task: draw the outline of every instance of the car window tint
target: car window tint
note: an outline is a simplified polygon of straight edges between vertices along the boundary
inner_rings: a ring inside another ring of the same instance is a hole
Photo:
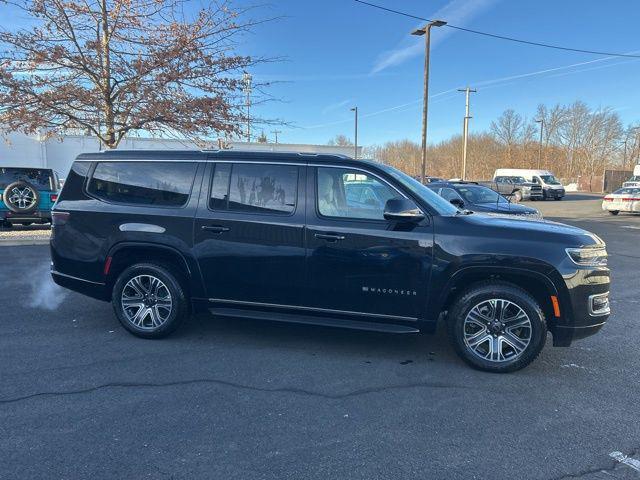
[[[0,189],[5,189],[8,185],[17,181],[23,181],[32,185],[39,190],[56,190],[55,186],[53,182],[53,171],[46,169],[14,168],[0,167]]]
[[[98,198],[112,202],[139,205],[168,206],[182,206],[186,204],[190,194],[197,167],[197,163],[175,162],[102,162],[97,164],[87,189],[89,193]]]
[[[223,166],[219,163],[214,173],[210,203],[211,208],[218,210],[225,210],[254,213],[287,215],[293,213],[296,207],[298,174],[298,166],[286,165],[235,163],[236,164]]]
[[[361,219],[384,220],[384,209],[387,199],[401,196],[392,188],[373,176],[357,170],[334,168],[325,168],[319,167],[317,171],[317,201],[318,211],[322,216]],[[351,193],[356,190],[360,193],[357,197]]]
[[[440,195],[445,199],[449,201],[453,199],[461,199],[461,197],[454,189],[450,188],[442,188],[440,192]]]
[[[231,171],[232,165],[228,163],[220,163],[215,165],[211,188],[211,193],[209,203],[209,208],[216,210],[225,210],[228,206],[228,201],[229,183],[231,176]]]

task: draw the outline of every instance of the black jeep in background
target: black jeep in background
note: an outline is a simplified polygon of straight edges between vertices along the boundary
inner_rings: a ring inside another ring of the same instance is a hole
[[[605,245],[597,236],[581,229],[557,223],[474,214],[459,209],[411,177],[383,164],[328,155],[230,151],[112,151],[80,155],[73,165],[54,210],[51,244],[53,278],[58,284],[111,303],[118,319],[129,332],[144,338],[161,338],[176,329],[194,309],[205,308],[218,315],[334,326],[396,333],[433,332],[439,320],[445,322],[453,347],[468,364],[481,369],[498,372],[514,371],[527,365],[539,355],[551,330],[555,346],[567,346],[574,340],[596,333],[609,317],[609,275]]]

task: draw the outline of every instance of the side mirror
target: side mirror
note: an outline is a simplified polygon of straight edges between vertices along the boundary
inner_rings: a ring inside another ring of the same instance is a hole
[[[454,198],[450,200],[450,203],[460,209],[464,208],[464,201],[458,198]]]
[[[386,201],[383,215],[386,220],[415,223],[419,222],[425,218],[424,214],[412,200],[404,198],[392,198]]]

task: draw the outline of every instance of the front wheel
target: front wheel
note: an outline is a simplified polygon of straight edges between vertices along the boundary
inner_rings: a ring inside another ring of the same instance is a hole
[[[555,197],[554,200],[558,201],[562,200],[562,197]]]
[[[112,295],[112,304],[116,315],[121,323],[130,333],[143,338],[160,338],[169,335],[189,316],[189,302],[177,275],[169,267],[148,263],[142,263],[131,266],[123,271],[115,282]]]
[[[523,290],[511,284],[500,282],[484,282],[471,287],[458,298],[450,310],[448,317],[448,331],[450,340],[458,355],[471,366],[484,371],[503,373],[515,371],[524,368],[538,356],[545,344],[547,329],[543,313],[536,300]]]
[[[615,210],[613,211],[609,211],[610,214],[615,216],[616,215],[620,214],[619,213],[619,211],[615,211]]]

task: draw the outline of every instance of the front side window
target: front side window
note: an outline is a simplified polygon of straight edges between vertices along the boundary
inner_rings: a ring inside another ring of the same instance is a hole
[[[319,167],[317,171],[317,201],[318,211],[322,216],[358,219],[384,220],[384,209],[387,200],[400,196],[396,191],[373,176],[357,170],[337,168],[325,168]]]
[[[96,167],[86,190],[95,197],[111,202],[138,205],[165,206],[181,207],[186,204],[191,191],[197,167],[197,163],[177,162],[99,162]]]
[[[296,205],[298,174],[298,167],[294,165],[282,165],[239,163],[232,164],[220,163],[215,166],[211,187],[211,193],[209,207],[214,210],[224,210],[254,213],[288,215],[294,212]]]
[[[541,175],[540,177],[545,184],[552,185],[561,185],[561,183],[552,175]]]

